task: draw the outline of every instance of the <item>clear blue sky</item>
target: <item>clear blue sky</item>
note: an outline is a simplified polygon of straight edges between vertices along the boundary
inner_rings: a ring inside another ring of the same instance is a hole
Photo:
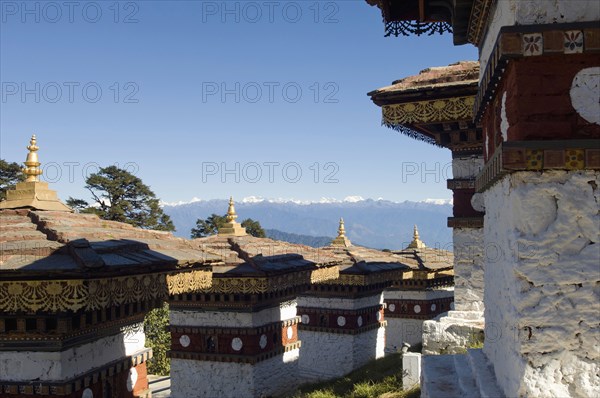
[[[322,197],[341,198],[353,195],[397,201],[452,197],[445,184],[451,152],[410,139],[380,125],[381,113],[365,93],[428,67],[476,59],[476,49],[471,46],[453,47],[451,36],[385,38],[379,10],[359,1],[240,2],[164,1],[114,2],[76,2],[69,7],[62,2],[1,2],[0,75],[2,86],[0,125],[0,157],[10,161],[23,162],[30,134],[37,133],[41,161],[45,163],[46,177],[64,200],[69,196],[87,198],[83,173],[96,171],[96,165],[126,164],[165,201],[254,196],[317,200]]]

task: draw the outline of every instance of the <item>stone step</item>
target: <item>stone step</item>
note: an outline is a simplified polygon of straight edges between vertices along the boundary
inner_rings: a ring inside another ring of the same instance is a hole
[[[421,386],[421,398],[462,398],[461,390],[456,373],[454,355],[431,355],[429,356],[423,356],[422,361]]]
[[[477,311],[465,311],[451,310],[446,313],[446,317],[453,320],[459,320],[478,322],[483,322],[483,312]],[[439,319],[442,320],[442,318]]]
[[[421,386],[422,398],[498,398],[504,396],[496,382],[494,373],[482,351],[478,349],[470,349],[467,354],[445,355],[437,355],[423,356],[422,361]]]
[[[478,392],[478,388],[476,384],[475,379],[473,375],[473,370],[469,361],[466,355],[456,354],[458,355],[453,355],[454,363],[454,370],[456,373],[457,378],[457,382],[461,392],[461,397],[472,397],[477,396]]]
[[[494,372],[487,359],[482,349],[469,349],[467,352],[467,356],[479,393],[480,398],[493,398],[502,397],[503,394],[497,384]]]

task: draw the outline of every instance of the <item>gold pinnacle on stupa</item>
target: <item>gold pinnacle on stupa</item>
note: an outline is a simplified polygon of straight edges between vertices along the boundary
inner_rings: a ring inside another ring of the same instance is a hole
[[[338,237],[344,237],[345,235],[345,230],[343,218],[340,218],[338,230]]]
[[[227,222],[234,222],[237,217],[237,213],[236,215],[235,208],[233,198],[234,197],[230,196],[229,204],[226,218]]]
[[[23,163],[26,167],[22,169],[22,170],[26,177],[26,182],[39,182],[39,177],[42,173],[42,170],[38,167],[42,164],[39,161],[37,152],[39,148],[36,144],[37,142],[35,133],[31,138],[30,145],[26,147],[29,151],[27,155],[26,161]]]
[[[242,236],[247,235],[246,229],[236,222],[237,215],[235,209],[233,197],[230,197],[228,209],[226,217],[226,222],[218,231],[218,235],[227,236]]]
[[[32,135],[29,146],[27,146],[28,152],[22,171],[25,177],[25,181],[17,183],[15,188],[6,192],[6,199],[0,202],[0,209],[12,209],[27,208],[35,210],[40,210],[63,211],[72,212],[72,209],[67,206],[58,199],[57,193],[49,188],[47,182],[40,181],[39,177],[42,173],[38,156],[38,149],[36,135]]]
[[[344,222],[343,218],[340,218],[338,230],[338,236],[332,241],[331,245],[338,246],[348,247],[352,245],[351,244],[350,240],[346,237],[345,233],[345,229]]]
[[[410,249],[417,249],[424,248],[427,246],[420,239],[419,233],[418,230],[417,225],[414,225],[413,235],[413,239],[411,243],[409,244],[407,248]]]

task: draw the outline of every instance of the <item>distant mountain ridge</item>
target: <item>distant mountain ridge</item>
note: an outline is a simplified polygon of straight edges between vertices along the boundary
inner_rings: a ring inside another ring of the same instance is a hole
[[[449,201],[429,200],[421,202],[393,202],[381,199],[376,200],[353,197],[351,200],[331,200],[315,202],[300,202],[289,200],[271,200],[259,198],[242,200],[235,203],[239,221],[248,218],[258,220],[264,229],[277,230],[285,233],[318,237],[333,237],[337,235],[339,218],[343,217],[345,221],[346,234],[353,243],[375,248],[402,249],[411,241],[414,223],[418,225],[421,238],[429,247],[439,247],[451,250],[452,232],[447,226],[447,217],[452,216],[452,206]],[[177,230],[175,235],[188,238],[198,218],[206,219],[211,213],[225,214],[228,202],[225,198],[211,200],[194,200],[188,203],[176,204],[163,204],[163,210],[172,218]]]
[[[317,248],[326,246],[330,244],[334,237],[315,236],[305,235],[285,232],[274,229],[265,229],[266,236],[272,239],[291,243],[300,244],[308,246]]]
[[[323,197],[318,200],[301,200],[290,198],[266,198],[255,196],[249,196],[235,202],[238,203],[259,203],[263,202],[272,203],[292,203],[302,205],[317,204],[340,203],[353,203],[365,201],[381,201],[393,203],[404,203],[409,201],[398,202],[388,201],[381,198],[375,199],[365,199],[360,196],[348,196],[340,200],[341,199]],[[161,202],[161,206],[174,206],[185,205],[200,202],[205,202],[218,199],[205,200],[195,197],[188,201],[168,202]],[[422,203],[443,205],[446,204],[452,204],[452,199],[425,199],[416,203]]]

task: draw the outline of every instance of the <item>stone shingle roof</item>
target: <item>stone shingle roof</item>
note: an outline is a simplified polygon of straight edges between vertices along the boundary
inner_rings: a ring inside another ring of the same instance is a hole
[[[410,260],[408,263],[402,257],[390,252],[385,252],[360,246],[353,245],[346,247],[332,245],[321,249],[324,253],[328,253],[344,260],[340,268],[340,273],[363,274],[392,271],[407,270],[411,269]]]
[[[308,246],[273,240],[266,238],[257,238],[249,235],[243,236],[228,236],[217,235],[208,237],[196,239],[191,242],[194,246],[212,255],[218,256],[224,264],[213,268],[213,273],[232,275],[266,275],[284,272],[336,266],[342,263],[343,258]]]
[[[188,241],[166,232],[145,230],[123,223],[101,220],[96,215],[49,211],[36,211],[25,209],[0,211],[0,264],[5,278],[13,274],[22,274],[50,277],[54,272],[62,276],[86,274],[93,269],[95,273],[134,272],[149,272],[153,270],[178,268],[201,264],[219,263],[220,258],[195,247]]]
[[[368,93],[368,94],[377,105],[384,105],[393,100],[397,100],[402,98],[413,99],[415,94],[419,93],[431,95],[435,89],[435,96],[443,95],[445,89],[454,91],[453,95],[456,95],[455,90],[464,87],[470,87],[474,95],[476,92],[479,79],[479,63],[476,61],[461,61],[450,65],[441,67],[432,67],[422,70],[419,74],[394,81],[391,85],[374,90]]]
[[[423,270],[438,271],[451,269],[453,268],[454,256],[453,252],[435,248],[423,247],[425,248],[413,249],[408,249],[392,252],[401,258],[415,270]]]
[[[95,215],[22,209],[0,211],[0,263],[5,277],[27,274],[48,277],[53,273],[63,276],[87,274],[91,271],[103,273],[126,272],[139,273],[162,269],[177,269],[202,264],[211,265],[214,273],[232,275],[265,275],[338,266],[341,272],[362,274],[394,270],[427,269],[434,270],[452,267],[452,252],[428,248],[395,252],[384,252],[359,246],[341,247],[332,246],[318,248],[250,236],[214,236],[192,240],[178,238],[167,232],[144,230],[124,223],[102,220]]]

